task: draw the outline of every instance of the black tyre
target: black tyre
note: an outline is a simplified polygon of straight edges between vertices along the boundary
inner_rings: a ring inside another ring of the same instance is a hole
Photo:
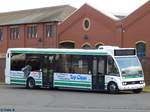
[[[29,78],[27,81],[26,87],[29,89],[31,89],[35,88],[35,80],[33,78]]]
[[[111,94],[117,94],[119,92],[117,84],[113,82],[112,82],[108,84],[108,92]]]
[[[133,91],[133,93],[141,93],[143,89],[136,89],[131,91]]]

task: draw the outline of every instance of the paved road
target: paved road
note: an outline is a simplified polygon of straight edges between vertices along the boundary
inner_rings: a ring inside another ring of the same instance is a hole
[[[104,93],[85,92],[81,91],[53,90],[41,89],[40,91],[39,89],[33,90],[28,90],[22,87],[13,87],[4,85],[0,85],[0,109],[15,109],[15,112],[150,112],[150,94],[148,93],[135,94],[127,93],[122,93],[118,95],[111,95]]]

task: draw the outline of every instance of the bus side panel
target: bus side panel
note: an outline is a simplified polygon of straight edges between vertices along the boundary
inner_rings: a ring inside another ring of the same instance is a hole
[[[118,85],[116,86],[120,86],[122,83],[121,82],[121,78],[119,77],[107,75],[105,75],[105,90],[107,90],[107,85],[108,87],[109,82],[114,82]]]
[[[53,83],[54,87],[64,87],[75,88],[88,89],[92,89],[92,78],[91,76],[93,75],[84,74],[80,74],[66,73],[54,73],[54,81]]]
[[[30,75],[28,76],[31,77],[35,80],[35,85],[42,86],[43,82],[42,84],[42,72],[36,71],[31,71]]]
[[[14,84],[25,85],[26,84],[26,80],[28,79],[24,78],[24,72],[20,71],[10,71],[10,84]]]
[[[6,57],[5,70],[5,82],[6,84],[10,84],[10,53],[8,52],[6,53]]]
[[[42,85],[42,72],[36,72],[32,71],[29,76],[27,77],[24,76],[24,72],[22,71],[10,71],[10,84],[11,84],[26,85],[27,79],[29,77],[32,77],[35,81],[35,85],[43,86]]]

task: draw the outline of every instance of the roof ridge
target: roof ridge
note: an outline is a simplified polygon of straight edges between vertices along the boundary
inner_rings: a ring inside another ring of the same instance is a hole
[[[33,23],[42,22],[40,21],[45,22],[58,21],[62,21],[72,13],[76,8],[73,7],[69,5],[59,5],[61,6],[56,6],[40,8],[32,9],[23,10],[15,11],[10,12],[0,13],[0,25],[9,25],[18,24]],[[61,14],[64,13],[66,14]]]
[[[121,20],[119,18],[114,15],[112,15],[114,14],[105,10],[99,9],[98,9],[92,5],[90,5],[87,3],[86,3],[82,6],[86,5],[92,8],[102,14],[106,16],[111,19],[116,20]]]
[[[51,6],[43,7],[35,8],[27,9],[17,10],[5,12],[0,12],[0,16],[2,14],[15,13],[21,12],[32,11],[30,10],[34,11],[38,10],[43,9],[56,8],[61,7],[59,8],[68,6],[73,8],[75,8],[69,5],[58,5],[56,6]]]

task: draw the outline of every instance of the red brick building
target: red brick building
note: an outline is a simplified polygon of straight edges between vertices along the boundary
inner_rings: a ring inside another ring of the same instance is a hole
[[[59,6],[43,8],[37,9],[27,10],[12,12],[4,13],[0,13],[0,64],[0,81],[3,80],[4,80],[4,70],[5,54],[7,50],[7,48],[20,47],[30,47],[45,48],[58,47],[58,25],[66,19],[66,17],[70,16],[76,9],[70,6],[66,5],[62,6]]]
[[[146,76],[145,78],[147,81],[150,80],[150,74],[149,76],[150,70],[147,68],[150,64],[150,51],[148,50],[150,46],[150,37],[149,39],[150,33],[149,31],[150,27],[150,21],[149,23],[150,17],[150,2],[148,2],[128,16],[124,18],[120,19],[113,15],[103,12],[101,12],[86,4],[81,7],[82,8],[76,9],[68,5],[52,7],[37,9],[27,10],[14,12],[2,13],[0,15],[0,54],[2,58],[8,48],[13,47],[30,47],[47,48],[55,47],[78,48],[96,48],[100,45],[110,45],[124,47],[136,47],[138,51],[139,56],[143,65]],[[0,67],[4,69],[4,66]]]
[[[44,8],[28,10],[18,11],[14,12],[2,13],[0,15],[0,52],[1,54],[6,52],[7,48],[16,47],[46,47],[57,47],[57,33],[58,23],[62,22],[67,17],[76,9],[70,6],[64,5],[65,6],[60,6]]]
[[[150,68],[149,70],[150,64],[150,31],[150,1],[148,1],[148,2],[125,18],[126,19],[121,20],[122,28],[122,35],[123,47],[136,47],[137,49],[138,56],[139,56],[143,65],[144,70],[145,74],[145,78],[146,80],[150,80]]]
[[[81,48],[85,46],[90,46],[88,47],[94,48],[100,44],[110,45],[121,46],[121,42],[120,31],[118,31],[116,30],[117,26],[117,20],[120,20],[115,17],[116,16],[111,15],[111,17],[110,17],[104,13],[100,12],[97,10],[86,4],[81,7],[81,8],[77,10],[70,16],[61,24],[59,25],[58,30],[59,45],[70,43],[70,44],[72,43],[75,48]],[[89,27],[87,28],[85,28],[85,22],[89,22]]]

